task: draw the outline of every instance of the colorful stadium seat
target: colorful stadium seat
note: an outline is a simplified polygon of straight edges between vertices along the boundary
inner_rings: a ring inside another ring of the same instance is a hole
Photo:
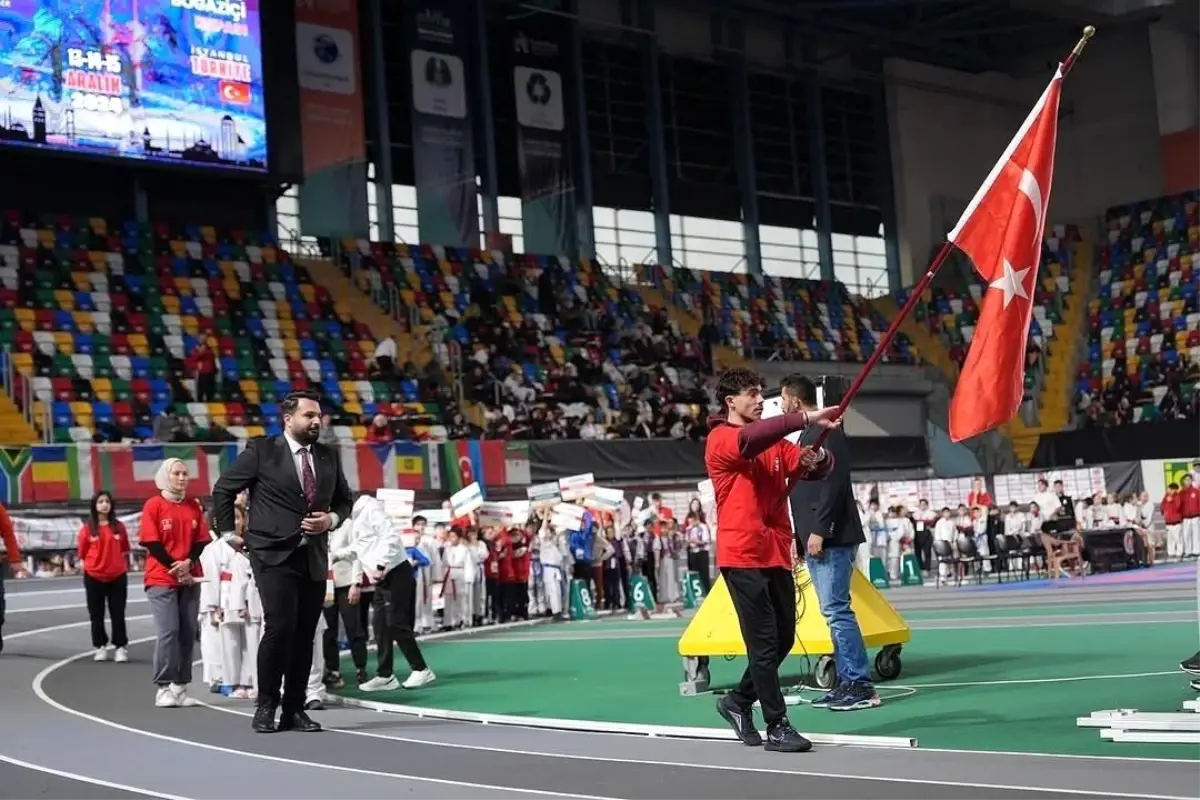
[[[646,265],[642,269],[648,279],[675,305],[700,319],[711,319],[724,343],[751,357],[766,357],[782,343],[790,346],[781,348],[798,360],[863,362],[872,355],[887,325],[880,313],[861,298],[852,297],[842,283],[766,276],[758,278],[740,274]],[[894,340],[883,360],[895,363],[916,364],[916,355],[907,337],[900,333]]]
[[[1200,192],[1193,192],[1112,208],[1106,213],[1107,239],[1100,253],[1100,270],[1097,291],[1089,306],[1088,359],[1080,365],[1076,381],[1076,392],[1094,397],[1114,386],[1133,400],[1131,421],[1154,420],[1192,405],[1200,366],[1200,215]],[[1169,391],[1172,383],[1179,385],[1178,395]]]
[[[33,385],[38,420],[48,419],[57,441],[90,440],[99,428],[115,425],[138,437],[150,436],[153,419],[169,409],[191,417],[200,429],[219,426],[240,437],[279,431],[280,419],[273,403],[290,390],[314,388],[330,400],[350,431],[360,416],[383,412],[437,418],[440,414],[395,383],[369,379],[369,365],[376,341],[368,327],[356,322],[267,235],[192,225],[179,230],[163,224],[113,226],[103,220],[52,216],[33,219],[11,211],[0,221],[0,345],[12,351],[15,370]],[[221,382],[215,403],[187,403],[194,390],[183,360],[206,340],[214,343]]]

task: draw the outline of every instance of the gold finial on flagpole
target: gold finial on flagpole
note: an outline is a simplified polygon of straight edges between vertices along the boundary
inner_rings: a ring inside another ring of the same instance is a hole
[[[1077,57],[1081,54],[1083,50],[1089,41],[1095,34],[1096,30],[1094,26],[1088,25],[1083,29],[1082,36],[1071,53]]]

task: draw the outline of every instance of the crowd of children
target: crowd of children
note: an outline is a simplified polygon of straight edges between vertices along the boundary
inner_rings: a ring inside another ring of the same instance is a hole
[[[1083,530],[1130,528],[1142,541],[1136,549],[1148,564],[1154,564],[1161,550],[1168,561],[1200,557],[1200,490],[1193,475],[1187,474],[1177,483],[1170,483],[1160,503],[1155,503],[1147,491],[1123,494],[1103,492],[1077,501],[1066,495],[1061,481],[1056,481],[1052,490],[1046,480],[1038,480],[1036,497],[1024,507],[1013,500],[1003,509],[995,504],[979,478],[965,504],[934,510],[926,499],[920,499],[915,511],[898,504],[882,510],[879,501],[872,498],[864,508],[860,503],[860,514],[872,555],[886,565],[891,580],[899,580],[903,555],[913,553],[923,573],[929,576],[938,562],[935,553],[939,541],[953,554],[969,546],[983,558],[980,568],[989,573],[994,567],[990,557],[999,553],[997,538],[1006,537],[1019,541],[1051,531],[1081,540]],[[943,562],[938,568],[940,579],[950,578],[951,564]],[[1161,510],[1162,526],[1155,520]]]

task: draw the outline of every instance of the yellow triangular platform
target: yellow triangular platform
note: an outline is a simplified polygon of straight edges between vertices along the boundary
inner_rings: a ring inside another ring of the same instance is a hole
[[[679,654],[684,657],[745,655],[746,651],[730,596],[723,578],[718,578],[679,641]],[[868,648],[907,643],[911,637],[911,629],[886,599],[858,569],[853,569],[851,586],[851,603]],[[791,652],[795,655],[832,655],[833,647],[828,627],[820,612],[819,601],[805,568],[801,565],[796,571],[798,618],[796,629],[796,641]]]

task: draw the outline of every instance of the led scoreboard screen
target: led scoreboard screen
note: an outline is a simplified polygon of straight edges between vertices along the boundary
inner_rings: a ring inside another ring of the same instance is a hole
[[[258,0],[0,0],[0,146],[29,147],[199,166],[266,171],[267,155]]]

